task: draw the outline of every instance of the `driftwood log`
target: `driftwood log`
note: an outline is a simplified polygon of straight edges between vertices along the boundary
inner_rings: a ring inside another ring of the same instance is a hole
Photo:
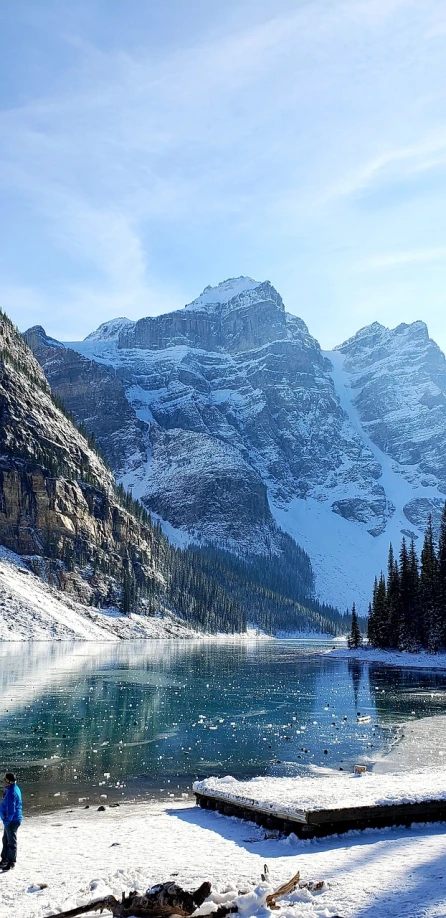
[[[135,891],[131,892],[127,895],[123,894],[120,902],[113,896],[107,896],[93,900],[86,905],[52,915],[47,918],[73,918],[95,912],[109,911],[116,918],[168,918],[173,915],[177,915],[181,918],[188,918],[194,911],[200,907],[210,894],[212,885],[208,882],[204,882],[197,890],[190,892],[184,890],[173,882],[156,885],[142,895]],[[287,882],[266,897],[266,905],[272,909],[278,909],[275,899],[281,896],[293,891],[299,883],[300,874],[298,873]],[[239,910],[236,905],[229,905],[220,907],[199,918],[224,918],[231,913],[235,913]]]
[[[275,899],[294,891],[299,884],[300,876],[299,870],[292,878],[272,893],[266,896],[266,905],[272,910],[277,910],[281,907],[277,905]],[[265,864],[265,875],[268,875],[269,871],[268,872]]]
[[[113,896],[108,896],[96,899],[85,905],[50,916],[48,918],[73,918],[93,912],[111,911],[113,918],[168,918],[172,915],[178,915],[182,918],[188,918],[196,909],[200,907],[209,895],[212,888],[210,882],[204,882],[197,890],[190,892],[184,890],[173,882],[156,885],[142,895],[135,891],[131,892],[127,895],[123,894],[120,902]],[[209,914],[222,918],[232,912],[237,911],[236,907],[223,907]]]

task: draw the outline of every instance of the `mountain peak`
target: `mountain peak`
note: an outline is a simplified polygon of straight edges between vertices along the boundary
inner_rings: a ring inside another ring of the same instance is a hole
[[[430,342],[428,328],[425,322],[421,320],[417,320],[411,323],[401,323],[396,327],[392,329],[385,326],[376,321],[362,328],[353,336],[334,348],[334,350],[346,353],[358,347],[366,346],[375,348],[380,341],[385,342],[389,342],[396,339],[406,338],[409,341],[421,342],[419,341]]]
[[[127,329],[135,324],[134,322],[124,317],[118,317],[116,318],[102,323],[96,330],[88,335],[84,340],[107,340],[118,339],[121,331],[125,328]]]
[[[23,334],[23,338],[32,349],[38,341],[46,347],[64,348],[64,345],[60,342],[48,335],[42,325],[37,325],[27,329]]]
[[[251,291],[261,286],[263,282],[256,281],[250,277],[244,276],[239,276],[241,277],[228,279],[221,282],[216,286],[208,285],[199,296],[184,308],[194,311],[199,311],[217,305],[225,304],[236,297],[248,291]]]
[[[365,340],[369,340],[375,343],[380,336],[388,331],[387,327],[376,321],[369,325],[362,327],[352,336],[335,347],[334,350],[343,352],[343,351],[360,342],[364,342]]]

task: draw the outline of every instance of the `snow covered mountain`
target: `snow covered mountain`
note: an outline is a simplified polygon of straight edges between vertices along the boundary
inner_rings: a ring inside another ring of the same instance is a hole
[[[444,449],[446,429],[445,397],[445,359],[420,322],[391,331],[375,324],[330,353],[324,354],[302,320],[286,311],[280,295],[270,283],[240,277],[206,289],[196,300],[176,312],[132,322],[123,318],[106,323],[84,341],[57,346],[37,327],[25,334],[55,392],[94,435],[117,476],[162,521],[167,533],[181,543],[205,538],[244,555],[283,554],[285,532],[309,553],[320,598],[342,607],[356,599],[366,608],[374,575],[385,563],[390,537],[398,546],[403,531],[420,538],[429,511],[442,505],[446,488]]]
[[[0,311],[0,636],[29,637],[121,637],[184,634],[192,629],[208,632],[242,633],[249,622],[268,631],[322,631],[335,634],[346,625],[338,614],[307,599],[313,588],[310,560],[285,533],[275,532],[282,554],[295,565],[292,581],[283,577],[280,559],[271,561],[265,576],[264,564],[247,574],[244,564],[232,554],[212,549],[179,551],[171,546],[143,507],[116,483],[81,423],[77,428],[53,393],[38,362],[7,316]],[[110,431],[127,435],[125,445],[144,438],[146,426],[137,419],[112,372],[48,338],[40,328],[29,336],[59,375],[68,394],[75,391],[76,404],[94,408],[107,442]],[[38,588],[30,573],[42,579],[53,592]],[[66,594],[73,595],[71,606]]]

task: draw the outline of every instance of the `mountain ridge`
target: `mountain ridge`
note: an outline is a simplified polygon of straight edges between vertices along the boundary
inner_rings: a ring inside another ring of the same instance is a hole
[[[312,573],[307,556],[284,534],[276,533],[292,559],[296,574],[292,582],[284,582],[281,592],[263,570],[256,574],[253,559],[246,559],[249,577],[234,566],[230,557],[218,552],[211,561],[199,547],[193,552],[172,547],[147,512],[115,479],[96,449],[93,434],[82,422],[76,427],[70,415],[66,400],[54,395],[35,356],[4,313],[0,313],[0,543],[20,556],[32,572],[64,593],[71,593],[82,603],[97,607],[167,619],[164,634],[193,629],[208,632],[244,633],[249,611],[250,621],[272,634],[276,629],[338,631],[343,623],[333,610],[318,607],[316,601],[302,602],[312,591]],[[79,405],[87,394],[105,394],[105,408],[117,407],[110,395],[119,393],[114,373],[50,339],[39,326],[27,336],[70,392],[74,375],[79,370],[83,390],[74,392]],[[25,603],[18,618],[31,624],[36,635],[54,626],[54,633],[68,634],[61,621],[50,623],[53,612],[28,614]],[[130,636],[156,633],[156,627],[141,621],[125,630],[116,618],[116,632]],[[57,614],[78,629],[83,627],[78,615],[67,612],[65,599]],[[2,600],[2,622],[8,621],[8,608]],[[54,603],[44,599],[35,601],[54,609]],[[94,629],[90,621],[89,632],[97,632],[97,616]],[[100,410],[98,416],[102,417],[108,412]]]
[[[224,302],[215,302],[220,286],[207,288],[192,304],[159,317],[147,317],[116,331],[114,338],[67,342],[80,384],[85,374],[82,358],[115,378],[138,431],[138,445],[126,443],[125,424],[116,414],[113,438],[122,444],[122,462],[110,461],[117,475],[179,541],[203,538],[237,552],[282,553],[280,529],[306,550],[315,569],[317,593],[321,599],[340,606],[366,602],[375,571],[384,565],[390,537],[398,540],[403,529],[419,538],[428,510],[437,514],[446,481],[439,443],[446,432],[446,419],[442,413],[444,358],[421,321],[388,330],[378,322],[366,327],[331,352],[323,352],[302,319],[287,312],[279,293],[269,283],[242,277],[224,281]],[[108,448],[99,413],[93,410],[95,394],[90,388],[77,412],[88,420],[106,454]],[[389,410],[389,399],[398,397],[402,403],[408,398],[418,426],[414,431],[408,417],[399,425],[398,412]],[[427,458],[416,453],[416,442],[426,424],[432,435]],[[47,353],[41,360],[53,384],[58,371]],[[380,414],[393,445],[394,453],[388,455]],[[400,481],[410,488],[401,504]],[[76,394],[64,393],[74,403]]]

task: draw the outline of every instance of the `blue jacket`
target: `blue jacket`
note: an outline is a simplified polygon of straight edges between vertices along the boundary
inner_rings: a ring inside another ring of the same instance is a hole
[[[22,823],[22,797],[20,789],[16,783],[6,786],[4,795],[0,805],[0,817],[4,825],[7,826],[12,823]]]

